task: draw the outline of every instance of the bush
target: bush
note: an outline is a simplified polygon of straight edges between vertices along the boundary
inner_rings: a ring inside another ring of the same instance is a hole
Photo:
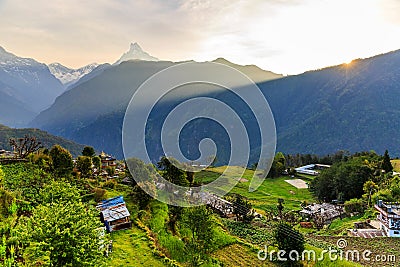
[[[290,252],[294,251],[298,253],[296,254],[301,256],[301,255],[304,250],[305,241],[304,236],[290,225],[286,223],[278,223],[274,232],[274,237],[279,249],[285,251],[285,255],[282,257],[295,263],[296,261],[289,258],[289,255],[292,255],[293,258],[296,255]]]
[[[357,199],[355,198],[345,202],[344,205],[345,211],[348,213],[361,213],[365,210],[366,206],[365,202],[361,199]]]
[[[107,190],[100,188],[95,188],[93,189],[94,193],[94,200],[97,202],[99,202],[105,199],[105,196],[104,198],[106,191]]]
[[[110,179],[108,180],[104,183],[102,187],[105,188],[111,189],[115,189],[115,188],[117,184],[117,183],[114,179]]]

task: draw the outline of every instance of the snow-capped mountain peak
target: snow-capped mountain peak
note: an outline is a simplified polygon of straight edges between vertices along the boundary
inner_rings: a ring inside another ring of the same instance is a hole
[[[136,41],[135,43],[131,43],[130,46],[129,50],[123,54],[119,60],[114,63],[114,65],[117,65],[124,61],[133,60],[153,61],[159,61],[159,59],[150,55],[150,54],[144,51]]]
[[[57,63],[52,63],[48,65],[49,68],[51,73],[66,87],[71,85],[77,81],[82,77],[88,74],[94,69],[100,65],[96,63],[93,63],[77,69],[72,69],[62,65],[63,64]]]

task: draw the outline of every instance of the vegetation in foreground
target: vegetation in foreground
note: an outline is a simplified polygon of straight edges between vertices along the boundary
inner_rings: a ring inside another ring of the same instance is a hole
[[[127,161],[136,166],[133,172],[122,173],[114,180],[105,181],[99,176],[94,175],[91,165],[99,166],[95,155],[91,149],[85,149],[74,165],[70,152],[59,146],[54,146],[50,151],[42,150],[28,157],[28,162],[0,166],[0,235],[2,239],[0,246],[0,263],[4,266],[251,266],[275,266],[281,264],[276,261],[260,261],[256,255],[265,245],[277,248],[289,248],[322,250],[328,242],[306,235],[304,242],[292,242],[300,240],[306,230],[298,229],[297,225],[300,219],[293,210],[299,210],[304,202],[314,202],[314,196],[306,189],[298,189],[283,181],[289,177],[271,177],[264,181],[259,190],[251,195],[248,191],[248,184],[255,171],[249,169],[245,170],[240,182],[232,190],[233,194],[226,197],[236,205],[246,206],[247,214],[242,214],[240,209],[234,209],[234,218],[221,218],[206,207],[182,208],[167,205],[148,197],[132,179],[129,185],[119,184],[124,177],[157,175],[154,166],[145,164],[136,158]],[[94,206],[99,200],[123,194],[131,214],[131,218],[135,223],[132,229],[105,234]],[[168,160],[164,159],[159,162],[159,171],[175,183],[188,184],[200,184],[214,180],[223,173],[224,167],[216,167],[192,176],[173,167]],[[331,173],[354,172],[353,164],[362,164],[380,170],[385,159],[372,153],[357,155],[342,161],[316,179],[308,179],[313,185],[317,185]],[[360,172],[376,179],[382,176],[387,183],[378,183],[377,191],[361,196],[362,201],[371,200],[374,194],[393,184],[386,173],[375,176],[374,171]],[[334,222],[331,229],[312,230],[313,234],[320,233],[334,234],[340,232],[347,220],[340,223]],[[297,262],[292,264],[308,266],[333,266],[328,258],[318,262]],[[232,181],[243,169],[237,167],[223,177],[228,182]],[[284,232],[291,231],[298,239],[284,241],[286,236],[279,233],[279,229]],[[108,248],[108,240],[113,240],[113,251],[105,258],[105,253]],[[265,216],[260,219],[255,219],[251,212],[253,208]],[[341,261],[334,263],[342,266],[358,266],[354,263]],[[391,190],[392,197],[397,197],[393,186]],[[341,193],[346,197],[345,192],[337,192],[336,198]],[[345,190],[345,185],[337,188]],[[285,224],[278,223],[285,220]]]

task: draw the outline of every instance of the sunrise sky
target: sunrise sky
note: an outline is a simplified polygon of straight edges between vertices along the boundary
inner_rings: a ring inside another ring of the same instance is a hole
[[[400,0],[199,0],[95,0],[91,1],[73,0],[37,0],[33,1],[15,0],[0,0],[0,46],[19,56],[30,57],[45,63],[58,62],[70,67],[78,67],[94,62],[114,62],[128,49],[131,42],[138,42],[146,52],[161,59],[177,61],[192,59],[202,61],[223,57],[233,62],[241,64],[255,64],[265,69],[284,74],[295,74],[310,70],[351,61],[356,58],[363,58],[390,51],[400,49]]]

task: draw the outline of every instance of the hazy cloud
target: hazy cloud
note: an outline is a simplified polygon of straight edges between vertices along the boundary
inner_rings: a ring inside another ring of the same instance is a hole
[[[190,59],[207,60],[224,57],[234,62],[245,64],[253,63],[277,72],[295,73],[309,69],[343,62],[352,58],[369,56],[398,48],[399,43],[400,5],[399,0],[170,0],[100,0],[94,1],[64,0],[37,0],[33,1],[13,0],[0,0],[0,26],[1,46],[19,55],[32,57],[47,63],[55,61],[75,67],[92,62],[114,62],[129,47],[129,43],[136,41],[149,53],[159,58],[177,61]]]

